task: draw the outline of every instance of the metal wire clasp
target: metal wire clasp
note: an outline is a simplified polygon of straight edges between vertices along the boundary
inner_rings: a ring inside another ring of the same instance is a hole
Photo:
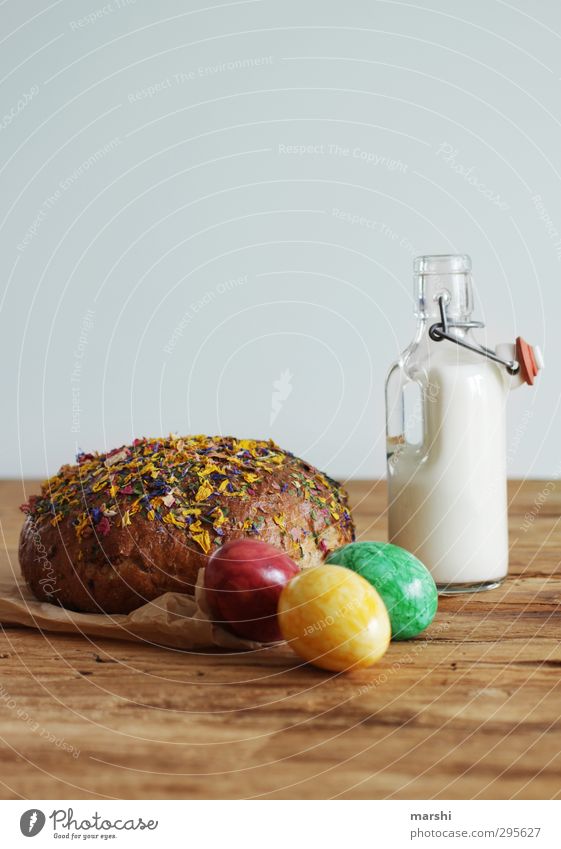
[[[496,353],[481,345],[473,344],[449,333],[449,328],[460,328],[464,329],[481,328],[485,326],[483,322],[473,321],[454,321],[449,318],[446,311],[445,294],[440,294],[438,299],[441,321],[434,324],[429,328],[429,336],[434,341],[439,342],[445,339],[483,356],[504,366],[509,374],[514,375],[518,374],[520,367],[519,363],[515,360],[506,360],[496,355]]]

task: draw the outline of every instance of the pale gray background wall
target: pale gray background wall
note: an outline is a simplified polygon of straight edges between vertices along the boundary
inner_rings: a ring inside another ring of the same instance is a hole
[[[112,0],[108,2],[5,0],[0,6],[0,209],[2,392],[1,474],[51,474],[77,450],[112,447],[136,436],[170,432],[222,432],[274,439],[339,477],[384,474],[383,382],[387,367],[412,336],[411,263],[415,253],[468,252],[473,257],[479,314],[488,324],[488,341],[512,340],[517,333],[542,344],[549,367],[534,390],[520,389],[509,401],[509,474],[554,477],[561,468],[558,429],[560,331],[561,211],[561,5],[553,0],[389,2],[262,0],[216,3],[205,0]]]

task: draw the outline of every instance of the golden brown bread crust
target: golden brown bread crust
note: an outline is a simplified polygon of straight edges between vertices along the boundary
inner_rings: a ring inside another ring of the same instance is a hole
[[[144,439],[106,454],[79,454],[77,465],[61,467],[60,473],[44,483],[41,496],[33,496],[22,509],[28,514],[20,536],[19,558],[23,576],[36,597],[75,610],[90,612],[126,613],[167,591],[193,594],[198,569],[206,564],[209,555],[226,540],[247,536],[260,539],[287,551],[302,568],[320,564],[328,552],[354,540],[354,529],[344,489],[313,467],[269,441],[239,440],[229,437],[170,437],[166,439]]]

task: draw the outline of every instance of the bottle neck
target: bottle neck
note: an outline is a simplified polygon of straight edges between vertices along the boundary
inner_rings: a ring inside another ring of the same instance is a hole
[[[471,277],[471,260],[465,255],[453,255],[449,256],[428,256],[420,257],[415,260],[414,284],[415,288],[415,314],[418,320],[418,330],[422,330],[441,320],[440,300],[443,299],[447,316],[451,324],[467,322],[471,319],[473,308],[473,295]],[[451,325],[450,332],[461,334],[465,332],[462,328],[455,328]]]

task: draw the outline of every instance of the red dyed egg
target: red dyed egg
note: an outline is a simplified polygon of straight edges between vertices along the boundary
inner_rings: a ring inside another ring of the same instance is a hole
[[[207,602],[214,620],[225,624],[231,631],[239,636],[262,642],[274,642],[282,639],[277,619],[277,606],[282,589],[300,570],[287,554],[266,543],[251,539],[238,539],[226,543],[212,555],[205,570],[205,590]]]

